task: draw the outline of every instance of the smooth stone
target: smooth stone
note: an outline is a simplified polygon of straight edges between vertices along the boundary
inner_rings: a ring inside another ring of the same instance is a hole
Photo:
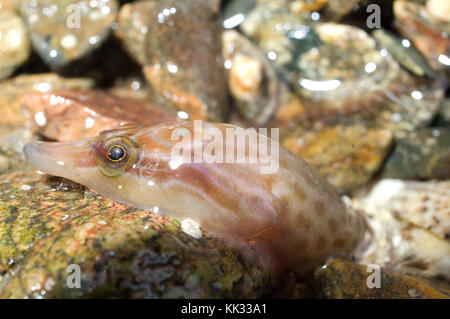
[[[152,1],[143,1],[139,2],[126,4],[121,7],[118,16],[118,27],[114,31],[114,35],[118,37],[122,42],[122,46],[128,53],[132,57],[141,65],[145,65],[147,61],[145,52],[146,38],[148,33],[147,20],[152,8],[156,7],[156,2]]]
[[[142,78],[136,77],[127,77],[129,78],[120,79],[116,81],[112,87],[108,89],[108,92],[119,97],[126,98],[130,98],[143,101],[147,101],[149,98],[148,87],[146,83]]]
[[[352,26],[334,23],[319,23],[308,25],[298,16],[284,14],[275,16],[246,26],[247,20],[242,24],[242,29],[257,42],[270,59],[274,62],[289,81],[291,86],[297,94],[301,103],[289,110],[289,116],[276,116],[274,126],[282,127],[286,130],[294,129],[303,122],[312,122],[333,118],[337,121],[342,118],[357,121],[365,121],[390,130],[397,138],[418,128],[429,125],[438,111],[441,97],[445,94],[441,82],[437,79],[431,79],[414,76],[402,68],[396,60],[386,50],[380,49],[374,39],[363,30]]]
[[[317,268],[314,273],[314,278],[309,288],[309,295],[316,298],[337,299],[450,299],[450,286],[447,284],[428,280],[418,276],[406,275],[399,273],[386,271],[384,268],[380,268],[380,287],[373,287],[375,280],[368,277],[374,274],[374,270],[366,265],[356,264],[352,262],[339,259],[332,259],[322,266]]]
[[[393,152],[389,157],[383,169],[382,174],[383,178],[420,179],[450,179],[450,128],[440,127],[423,129],[410,133],[407,137],[396,140],[396,146]]]
[[[25,26],[21,18],[12,11],[4,10],[0,10],[0,80],[8,77],[21,65],[28,59],[30,52],[30,47]]]
[[[155,125],[164,122],[172,122],[177,120],[176,115],[156,107],[150,103],[133,99],[117,97],[102,91],[90,90],[60,90],[46,93],[37,93],[24,95],[21,102],[27,116],[27,125],[33,133],[38,133],[49,139],[61,141],[69,141],[98,135],[99,132],[115,128],[120,125],[133,124]]]
[[[44,92],[60,89],[79,89],[90,88],[94,86],[94,82],[90,79],[86,78],[65,78],[52,73],[43,73],[45,74],[21,75],[16,77],[2,82],[0,82],[0,111],[2,115],[0,118],[0,124],[17,125],[23,125],[25,122],[25,118],[20,105],[20,99],[23,94],[31,93]]]
[[[20,1],[16,0],[0,0],[0,11],[3,10],[11,10],[16,12],[20,9],[19,8]]]
[[[390,32],[380,29],[376,29],[372,34],[375,39],[378,43],[380,47],[387,49],[397,62],[411,72],[419,76],[426,76],[431,78],[435,78],[435,74],[422,54],[413,47],[409,40],[399,37]]]
[[[227,3],[222,13],[222,26],[226,29],[232,29],[238,27],[245,19],[248,14],[255,6],[258,1],[256,0],[232,0]]]
[[[229,109],[223,65],[221,58],[221,30],[218,22],[219,6],[219,0],[200,0],[192,2],[177,0],[163,0],[157,2],[148,15],[148,31],[146,39],[146,58],[147,64],[143,70],[151,91],[151,101],[159,106],[171,108],[185,112],[191,120],[199,119],[220,122],[226,121]]]
[[[328,126],[309,129],[299,129],[281,139],[283,145],[296,154],[300,156],[310,165],[326,178],[329,183],[342,192],[348,192],[367,183],[378,170],[383,162],[389,151],[393,141],[393,136],[389,131],[379,128],[369,128],[362,124],[348,124],[342,125]]]
[[[118,10],[118,0],[96,1],[81,0],[75,3],[71,0],[42,0],[38,1],[30,0],[25,0],[21,2],[21,14],[25,21],[30,34],[31,40],[34,48],[39,55],[51,68],[56,69],[61,68],[70,62],[82,58],[90,53],[104,42],[109,34],[112,25],[116,18]]]
[[[395,18],[394,25],[399,32],[414,43],[415,47],[425,56],[432,67],[437,70],[448,70],[450,65],[450,22],[441,21],[432,16],[422,4],[404,1],[395,1],[393,5]]]
[[[447,0],[427,0],[426,3],[426,8],[429,13],[434,17],[444,22],[450,22],[450,2]]]
[[[222,35],[222,54],[227,77],[228,85],[237,112],[246,120],[250,123],[258,125],[262,125],[268,122],[283,101],[283,96],[287,93],[288,89],[287,85],[280,79],[274,67],[263,52],[249,40],[244,36],[233,30],[227,30]]]

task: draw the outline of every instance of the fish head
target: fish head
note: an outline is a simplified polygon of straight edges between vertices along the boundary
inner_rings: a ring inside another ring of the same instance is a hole
[[[44,142],[38,141],[29,143],[23,148],[27,161],[45,173],[66,178],[81,184],[109,198],[141,208],[145,208],[144,203],[148,202],[149,196],[154,198],[154,202],[161,202],[161,194],[158,194],[158,187],[150,188],[158,182],[158,176],[164,176],[164,170],[169,170],[170,152],[174,142],[170,140],[171,136],[165,133],[167,126],[147,128],[135,125],[126,125],[116,129],[105,131],[94,137],[68,142]]]

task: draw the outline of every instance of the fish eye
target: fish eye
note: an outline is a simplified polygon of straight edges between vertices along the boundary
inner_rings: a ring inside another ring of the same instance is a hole
[[[121,161],[126,157],[127,153],[125,149],[122,145],[114,145],[110,147],[106,153],[106,157],[109,158],[107,159],[113,162],[117,162]]]
[[[108,177],[112,177],[120,175],[125,172],[137,162],[139,153],[137,144],[130,138],[122,136],[117,136],[99,142],[95,147],[97,154],[97,166],[102,174]]]

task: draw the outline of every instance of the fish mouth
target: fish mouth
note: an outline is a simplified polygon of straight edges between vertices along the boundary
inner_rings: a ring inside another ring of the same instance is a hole
[[[68,160],[68,153],[69,155],[74,151],[68,143],[48,142],[35,141],[28,143],[24,146],[24,153],[27,162],[44,172],[49,174],[66,178],[76,181],[79,179],[78,174],[74,166],[72,161]]]

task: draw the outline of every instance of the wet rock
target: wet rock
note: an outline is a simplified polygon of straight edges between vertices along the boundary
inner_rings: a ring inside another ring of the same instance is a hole
[[[148,89],[147,85],[143,79],[138,77],[128,77],[130,78],[121,79],[117,80],[112,87],[108,91],[112,94],[124,98],[129,98],[138,100],[145,101],[149,99]]]
[[[430,181],[426,182],[408,181],[385,179],[376,184],[371,190],[364,200],[368,205],[372,205],[379,209],[386,209],[393,215],[402,219],[409,221],[417,227],[422,227],[432,232],[443,239],[450,240],[450,181]]]
[[[416,47],[428,60],[432,67],[438,70],[448,69],[450,65],[450,21],[448,21],[449,12],[448,11],[448,6],[443,10],[439,9],[441,1],[428,1],[427,7],[418,3],[403,1],[394,1],[395,26],[400,33],[412,41]],[[446,16],[446,20],[440,20],[442,14]]]
[[[233,30],[229,30],[222,33],[222,39],[223,59],[228,78],[228,84],[236,109],[242,117],[252,123],[259,125],[266,123],[273,115],[282,102],[284,96],[288,90],[287,85],[279,79],[275,69],[265,55],[259,49],[246,38]]]
[[[225,79],[221,57],[220,33],[218,21],[219,1],[202,0],[193,2],[189,2],[177,0],[158,1],[151,9],[148,15],[146,46],[145,47],[147,64],[144,68],[144,74],[151,87],[152,102],[163,107],[172,107],[186,112],[190,119],[201,119],[213,121],[224,121],[228,111]],[[197,19],[192,19],[193,15]]]
[[[378,43],[380,47],[386,49],[396,60],[399,63],[404,67],[413,73],[419,76],[427,76],[431,78],[435,76],[434,72],[431,68],[426,60],[411,44],[409,40],[401,38],[385,30],[380,29],[374,31],[372,34]]]
[[[230,249],[224,242],[210,237],[205,231],[202,238],[196,239],[183,232],[178,221],[162,217],[155,213],[138,210],[107,200],[88,191],[76,184],[55,178],[49,178],[31,171],[22,171],[0,176],[0,272],[9,274],[0,278],[0,295],[4,298],[71,298],[88,297],[109,298],[212,298],[217,297],[254,298],[260,296],[273,287],[277,275],[262,265],[253,254]],[[79,265],[81,273],[81,288],[68,288],[67,276],[74,272],[68,265]]]
[[[27,93],[44,92],[60,89],[79,89],[90,88],[94,85],[93,81],[87,78],[64,78],[55,74],[47,73],[48,74],[21,75],[6,81],[0,82],[0,111],[2,115],[0,118],[0,124],[17,125],[23,125],[26,121],[20,106],[20,99],[22,95]]]
[[[0,10],[7,10],[18,11],[19,7],[19,1],[15,0],[0,0]]]
[[[124,124],[137,124],[154,125],[163,122],[171,122],[176,121],[177,117],[147,102],[117,97],[101,91],[87,90],[61,90],[42,93],[24,95],[21,102],[27,117],[27,124],[32,132],[41,134],[50,139],[61,141],[68,141],[97,135],[101,131],[111,129]]]
[[[152,1],[144,1],[135,3],[126,4],[121,7],[118,17],[118,27],[113,33],[122,41],[122,45],[127,52],[141,65],[145,65],[147,61],[145,53],[146,37],[148,33],[147,21],[150,10],[156,6],[156,2]]]
[[[450,99],[444,99],[442,102],[439,117],[438,121],[439,120],[441,120],[441,122],[443,122],[448,125],[450,124]]]
[[[429,128],[419,130],[410,134],[405,138],[397,139],[395,149],[388,159],[381,175],[385,178],[418,179],[446,179],[450,178],[450,128],[442,128]]]
[[[1,10],[0,13],[0,80],[9,77],[15,70],[19,66],[28,59],[30,51],[29,44],[27,36],[27,32],[24,24],[20,17],[11,11],[5,10]]]
[[[320,127],[307,130],[300,128],[282,139],[282,144],[296,154],[300,156],[310,165],[326,178],[328,182],[339,190],[347,192],[367,183],[379,168],[392,144],[392,135],[389,131],[378,128],[371,128],[361,124],[349,124],[341,125]]]
[[[24,18],[31,36],[32,43],[35,49],[40,56],[51,68],[56,69],[60,68],[72,61],[80,58],[90,53],[102,43],[108,35],[110,30],[111,24],[115,21],[118,9],[118,2],[113,0],[89,1],[85,0],[75,3],[71,0],[45,0],[39,1],[27,0],[21,2],[21,13]]]
[[[314,274],[313,282],[310,287],[310,294],[317,298],[327,298],[338,299],[355,298],[370,299],[374,298],[389,299],[446,299],[450,298],[450,286],[445,284],[438,283],[416,276],[402,274],[393,272],[389,272],[381,268],[380,273],[380,287],[369,288],[368,282],[372,283],[371,278],[367,278],[375,272],[367,267],[369,266],[355,264],[351,262],[338,259],[335,259],[328,262],[323,267],[317,268]]]
[[[222,26],[226,29],[230,29],[234,28],[238,26],[243,22],[250,11],[256,6],[257,0],[233,0],[228,2],[223,11],[222,16]]]
[[[34,139],[30,131],[24,128],[5,125],[0,125],[0,174],[1,174],[21,168],[24,166],[24,162],[23,149],[24,145]]]
[[[444,22],[450,22],[450,4],[448,1],[444,0],[430,0],[426,1],[426,8],[429,13],[434,17]]]
[[[354,197],[352,202],[354,208],[363,212],[368,218],[368,222],[373,231],[373,241],[361,258],[360,262],[377,264],[389,271],[399,271],[416,274],[450,282],[450,243],[448,238],[449,224],[449,185],[448,181],[436,182],[405,182],[401,180],[395,180],[383,179],[372,187],[366,190],[362,190]]]
[[[439,81],[416,77],[401,68],[387,51],[378,49],[374,40],[364,31],[354,27],[332,23],[320,23],[313,27],[305,26],[290,27],[287,34],[292,33],[291,39],[295,46],[290,57],[279,62],[301,100],[303,107],[292,113],[286,122],[277,122],[278,126],[294,128],[303,121],[307,122],[329,118],[349,118],[360,121],[367,121],[390,130],[397,136],[401,136],[408,132],[429,124],[438,110],[443,93],[442,85]],[[274,47],[275,56],[279,56]]]

